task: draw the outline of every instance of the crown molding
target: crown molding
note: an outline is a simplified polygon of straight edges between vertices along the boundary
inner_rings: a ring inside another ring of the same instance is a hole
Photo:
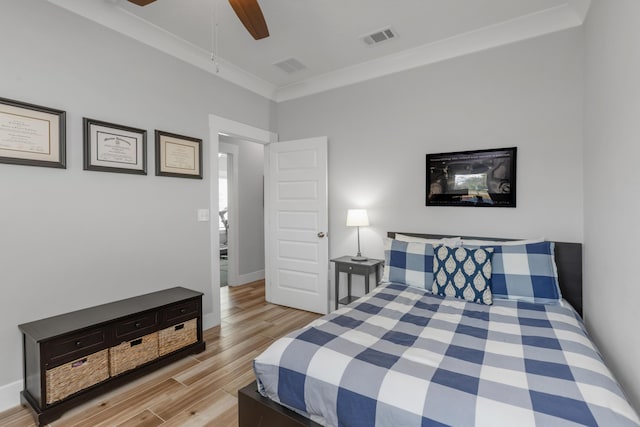
[[[480,51],[580,26],[585,20],[591,0],[568,0],[565,4],[441,40],[364,63],[345,68],[280,87],[266,81],[218,57],[218,67],[211,59],[211,53],[200,48],[106,1],[98,2],[83,0],[46,0],[51,3],[139,41],[257,94],[277,102],[290,100],[338,88]]]
[[[217,59],[218,67],[211,59],[211,53],[180,38],[157,26],[105,1],[98,2],[83,0],[47,0],[51,3],[97,23],[186,62],[210,73],[269,99],[275,99],[276,86],[257,77],[221,58]]]
[[[589,7],[590,0],[571,0],[569,3],[462,34],[353,66],[278,88],[275,101],[280,102],[294,99],[357,83],[465,55],[567,29],[582,25]]]

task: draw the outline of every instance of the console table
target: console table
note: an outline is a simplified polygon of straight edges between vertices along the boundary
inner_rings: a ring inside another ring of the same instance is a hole
[[[202,352],[205,348],[202,332],[202,293],[180,287],[173,288],[19,325],[23,338],[23,357],[24,389],[21,393],[21,403],[33,411],[37,425],[42,426],[58,418],[67,410],[98,395],[190,354]]]

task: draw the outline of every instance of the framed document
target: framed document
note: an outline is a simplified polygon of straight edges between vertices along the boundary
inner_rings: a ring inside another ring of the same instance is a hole
[[[163,176],[202,179],[202,140],[195,138],[155,130],[156,175]]]
[[[6,163],[24,165],[60,168],[66,168],[66,112],[8,99],[0,98],[0,163]]]
[[[146,157],[146,130],[140,129],[84,118],[83,123],[84,133],[84,170],[125,173],[146,175],[147,162]]]

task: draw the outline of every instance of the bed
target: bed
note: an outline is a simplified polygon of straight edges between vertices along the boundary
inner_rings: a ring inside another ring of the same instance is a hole
[[[551,258],[555,260],[553,275],[559,283],[563,299],[556,303],[537,298],[501,299],[498,290],[490,305],[433,294],[428,290],[406,284],[422,277],[411,272],[402,283],[386,283],[349,305],[325,316],[277,341],[253,362],[257,381],[239,391],[239,426],[409,426],[470,425],[640,426],[640,421],[586,333],[580,316],[582,307],[581,244],[556,242],[541,246],[552,247]],[[506,253],[519,251],[506,246],[496,250],[506,252],[498,257],[493,253],[495,279],[500,276],[497,259],[508,259]],[[477,255],[488,246],[469,246],[465,253]],[[447,236],[404,234],[429,239],[441,239]],[[532,249],[542,244],[527,244]],[[497,280],[494,289],[501,288]]]

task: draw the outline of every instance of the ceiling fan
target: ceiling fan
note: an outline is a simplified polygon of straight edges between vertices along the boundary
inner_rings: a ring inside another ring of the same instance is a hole
[[[240,20],[245,27],[255,40],[263,39],[269,36],[267,25],[260,7],[257,0],[228,0],[233,9]],[[156,0],[127,0],[139,6],[145,6],[155,1]]]

